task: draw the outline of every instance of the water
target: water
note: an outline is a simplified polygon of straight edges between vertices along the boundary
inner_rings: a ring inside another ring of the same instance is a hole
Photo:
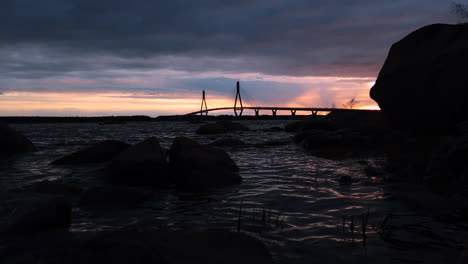
[[[129,210],[87,210],[76,206],[73,210],[71,232],[81,232],[129,227],[143,227],[200,230],[218,228],[247,232],[264,241],[279,263],[310,263],[310,259],[360,261],[375,261],[394,254],[394,250],[379,238],[382,231],[381,225],[389,215],[397,210],[407,213],[407,208],[388,198],[387,187],[381,178],[367,176],[362,172],[368,164],[379,165],[384,157],[359,155],[352,159],[337,161],[319,158],[309,155],[292,142],[286,145],[262,148],[254,146],[224,148],[238,165],[243,179],[242,184],[202,193],[185,192],[174,189],[145,189],[154,195],[140,207]],[[195,135],[194,131],[200,124],[177,122],[132,123],[115,125],[81,124],[18,124],[13,127],[25,135],[39,148],[38,152],[26,154],[0,163],[0,189],[5,190],[15,190],[23,188],[36,181],[61,179],[65,182],[77,184],[85,188],[105,183],[94,173],[101,165],[60,166],[50,165],[52,161],[87,145],[106,139],[119,139],[133,144],[153,135],[159,139],[163,148],[168,149],[176,136],[185,136],[193,138],[201,143],[209,143],[222,138],[231,137],[241,139],[247,143],[260,143],[270,140],[288,140],[293,135],[285,132],[268,132],[264,130],[273,127],[282,127],[290,121],[240,121],[253,130],[212,136]],[[341,185],[337,179],[344,175],[351,176],[354,182],[350,185]]]

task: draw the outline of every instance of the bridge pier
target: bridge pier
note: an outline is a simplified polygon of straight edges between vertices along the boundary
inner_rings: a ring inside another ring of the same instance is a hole
[[[312,115],[315,116],[317,115],[318,111],[312,111]]]
[[[272,115],[275,116],[277,115],[277,109],[272,109]]]
[[[254,109],[255,113],[255,116],[259,116],[259,113],[260,109]]]
[[[296,115],[296,111],[298,110],[289,110],[291,111],[291,115],[294,116]]]

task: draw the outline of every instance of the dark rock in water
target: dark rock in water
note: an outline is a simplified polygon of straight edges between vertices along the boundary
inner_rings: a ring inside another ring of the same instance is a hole
[[[246,143],[239,139],[229,138],[224,138],[226,139],[221,139],[211,143],[210,145],[217,146],[239,146],[246,145],[244,144]]]
[[[43,180],[45,181],[36,182],[30,185],[27,189],[29,189],[29,190],[37,193],[52,194],[73,195],[77,195],[81,193],[81,188],[75,185],[71,184],[64,183],[60,181],[53,181]]]
[[[336,125],[333,122],[322,117],[314,117],[316,118],[306,120],[298,121],[289,124],[285,126],[285,131],[288,132],[297,132],[314,129],[332,131],[337,129]]]
[[[6,124],[0,122],[0,154],[8,154],[8,155],[25,152],[31,152],[37,150],[33,143],[23,135],[13,129]]]
[[[442,132],[452,128],[458,122],[467,119],[468,111],[466,104],[468,100],[468,93],[466,77],[466,63],[468,59],[468,24],[447,25],[443,24],[434,24],[418,29],[393,45],[375,83],[370,92],[370,97],[377,101],[385,116],[397,127],[415,131],[421,131],[425,134]]]
[[[364,173],[368,176],[380,176],[385,174],[385,172],[381,169],[372,166],[368,166],[364,169]]]
[[[353,182],[353,178],[352,180],[351,176],[347,175],[343,175],[339,177],[338,180],[341,185],[351,185]]]
[[[272,128],[265,129],[262,131],[269,132],[281,132],[285,131],[285,129],[280,127],[270,127]]]
[[[255,146],[260,148],[269,147],[273,147],[287,145],[292,143],[291,139],[278,139],[276,140],[271,140],[256,144],[255,145]]]
[[[238,174],[239,169],[235,163],[225,151],[205,145],[201,145],[191,139],[183,137],[179,137],[175,139],[169,152],[169,160],[172,174],[177,185],[181,187],[192,188],[201,188],[219,186],[241,182],[242,178]]]
[[[230,121],[231,120],[220,120],[222,121],[217,121],[216,124],[219,125],[223,126],[227,132],[238,131],[247,131],[251,130],[247,127],[239,123]]]
[[[198,128],[195,132],[197,134],[221,134],[226,132],[225,127],[221,125],[217,124],[209,123],[208,124],[204,124]]]
[[[97,187],[93,187],[85,191],[82,196],[79,203],[80,207],[102,209],[134,208],[142,203],[151,196],[151,195],[144,191],[126,187],[114,186],[101,186]]]
[[[131,185],[149,185],[154,186],[167,184],[169,180],[168,177],[168,167],[165,156],[157,138],[151,137],[129,148],[114,158],[106,168],[107,179],[112,183],[116,184]]]
[[[306,138],[310,136],[325,135],[329,134],[330,132],[326,130],[310,129],[309,130],[303,131],[296,134],[293,139],[295,143],[300,143]]]
[[[359,151],[365,150],[369,147],[370,139],[361,135],[358,131],[348,130],[340,130],[329,133],[318,134],[313,133],[305,136],[302,141],[303,147],[313,155],[330,159],[340,159],[354,156]]]
[[[5,232],[12,233],[28,233],[42,231],[52,228],[69,228],[71,221],[71,204],[65,199],[58,197],[52,198],[45,198],[38,201],[31,201],[16,208],[11,216],[11,223]]]
[[[223,120],[225,121],[218,121],[215,123],[211,123],[205,124],[199,127],[195,132],[197,134],[221,134],[226,132],[243,131],[247,131],[250,129],[249,128],[239,123],[234,122],[227,120]]]
[[[90,147],[85,148],[52,162],[52,164],[62,165],[63,164],[69,164],[92,163],[96,163],[108,161],[123,151],[129,148],[131,145],[121,141],[115,140],[105,140],[94,145]]]
[[[382,137],[382,134],[388,133],[389,129],[388,122],[382,112],[383,111],[367,110],[351,110],[347,111],[338,111],[332,112],[327,115],[327,118],[337,125],[337,127],[358,130],[364,133],[378,137]]]
[[[243,233],[217,230],[197,232],[159,230],[121,230],[117,231],[100,232],[94,235],[67,241],[53,247],[45,247],[41,250],[32,251],[9,259],[8,263],[40,263],[59,264],[63,263],[78,264],[100,264],[104,263],[121,264],[127,263],[144,264],[152,263],[157,264],[180,264],[193,263],[216,264],[236,264],[243,263],[270,264],[274,263],[270,254],[262,242]]]

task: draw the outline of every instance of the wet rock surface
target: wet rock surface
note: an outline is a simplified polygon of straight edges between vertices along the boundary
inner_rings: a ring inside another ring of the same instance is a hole
[[[178,186],[192,189],[219,186],[241,182],[242,178],[238,174],[239,169],[235,163],[225,151],[205,145],[202,145],[186,137],[179,137],[175,139],[169,152],[169,162],[173,179]]]
[[[468,59],[468,24],[451,25],[441,24],[435,24],[426,26],[415,31],[393,45],[375,83],[370,92],[370,97],[377,101],[381,109],[394,126],[407,130],[412,130],[435,134],[452,129],[455,124],[466,119],[468,112],[466,105],[468,98],[464,68]]]
[[[61,158],[51,163],[53,164],[62,165],[70,164],[91,163],[97,163],[109,161],[123,151],[129,148],[131,145],[121,141],[115,140],[105,140],[94,145],[90,147],[85,148]]]
[[[168,184],[169,178],[168,167],[164,153],[157,138],[151,137],[129,148],[115,157],[105,169],[106,178],[110,183],[128,185],[132,186],[137,185],[156,186]]]
[[[0,122],[0,154],[6,155],[10,155],[18,153],[28,152],[32,152],[37,150],[33,143],[27,138],[10,127],[6,124]]]

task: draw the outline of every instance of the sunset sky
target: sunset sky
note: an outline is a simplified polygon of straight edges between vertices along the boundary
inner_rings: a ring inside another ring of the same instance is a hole
[[[79,115],[148,115],[152,116],[187,113],[199,109],[201,101],[201,91],[206,90],[208,107],[232,106],[234,101],[236,81],[241,81],[243,101],[249,105],[268,106],[340,106],[353,97],[360,101],[359,107],[371,107],[377,104],[369,98],[369,90],[376,78],[391,45],[409,33],[427,24],[458,22],[450,12],[450,1],[436,0],[398,0],[386,1],[364,0],[195,0],[150,1],[145,0],[2,0],[0,6],[0,115],[74,116]]]

